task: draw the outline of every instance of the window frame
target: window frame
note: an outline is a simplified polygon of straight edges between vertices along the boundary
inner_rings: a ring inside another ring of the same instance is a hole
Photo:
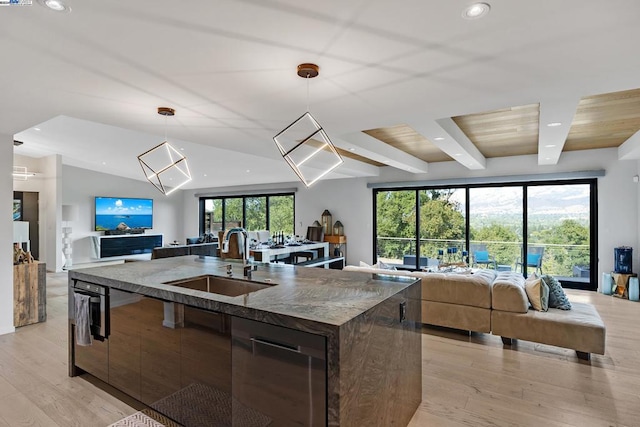
[[[476,188],[523,187],[522,198],[523,216],[522,237],[523,247],[527,248],[528,242],[528,188],[533,186],[572,185],[589,184],[589,234],[590,266],[589,283],[573,281],[569,277],[562,282],[564,287],[597,291],[598,227],[597,178],[578,178],[576,179],[550,180],[536,180],[508,182],[465,184],[406,186],[376,188],[372,189],[373,210],[372,214],[373,220],[372,243],[373,258],[374,263],[378,262],[377,221],[378,208],[377,197],[379,192],[404,191],[415,191],[416,227],[416,254],[420,253],[420,242],[419,225],[420,211],[419,196],[421,191],[428,190],[451,189],[464,189],[466,202],[465,209],[465,247],[469,248],[470,240],[470,221],[471,217],[470,194],[470,189]],[[416,256],[415,270],[419,270],[419,257]]]
[[[243,194],[232,194],[221,196],[203,196],[199,198],[199,234],[201,235],[205,233],[205,200],[222,200],[222,212],[221,216],[222,220],[222,230],[226,230],[225,206],[226,206],[225,200],[242,198],[242,222],[243,228],[246,224],[246,203],[247,199],[266,197],[266,227],[268,227],[270,223],[270,197],[292,197],[293,212],[292,229],[295,234],[295,223],[296,213],[295,192],[279,192],[277,193]],[[210,230],[209,232],[214,232]]]

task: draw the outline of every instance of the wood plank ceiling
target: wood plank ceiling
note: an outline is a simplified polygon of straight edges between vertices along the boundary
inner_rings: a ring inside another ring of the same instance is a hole
[[[442,151],[430,141],[410,127],[404,124],[394,126],[367,130],[362,131],[368,135],[427,162],[440,162],[454,160]]]
[[[640,130],[640,88],[617,92],[582,97],[577,108],[563,151],[569,151],[617,147]],[[456,124],[486,158],[502,157],[537,154],[538,150],[540,107],[538,103],[452,117]],[[394,126],[365,130],[366,134],[427,162],[441,162],[453,159],[409,126],[401,124]]]

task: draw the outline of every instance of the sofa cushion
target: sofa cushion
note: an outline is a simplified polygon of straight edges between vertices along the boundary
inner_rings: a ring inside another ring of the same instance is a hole
[[[527,313],[529,306],[529,301],[524,287],[525,281],[521,273],[513,272],[499,272],[494,281],[492,287],[492,309],[520,313]]]
[[[557,308],[563,310],[571,310],[571,304],[563,289],[560,284],[553,276],[547,275],[543,275],[542,280],[548,285],[549,289],[549,308]]]
[[[409,273],[414,277],[420,277],[422,280],[422,299],[424,300],[484,308],[491,308],[491,280],[484,275],[480,274],[465,274],[414,272]]]
[[[451,304],[440,302],[422,300],[422,323],[476,332],[490,333],[491,329],[491,310],[487,308],[474,307],[466,305]]]
[[[540,312],[532,310],[527,313],[517,313],[495,310],[491,311],[491,320],[492,334],[510,338],[520,339],[552,345],[589,353],[604,354],[606,329],[603,322],[594,306],[590,304],[573,302],[573,310],[550,309],[546,312]]]
[[[547,312],[549,307],[549,288],[545,282],[540,278],[534,275],[525,280],[525,290],[530,303],[534,310]]]

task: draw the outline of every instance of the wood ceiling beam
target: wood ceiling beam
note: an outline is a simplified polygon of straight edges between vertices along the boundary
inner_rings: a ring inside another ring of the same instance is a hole
[[[570,130],[579,103],[581,98],[578,96],[571,96],[560,99],[544,99],[540,101],[539,129],[538,148],[538,165],[553,165],[557,164],[561,155]],[[560,123],[560,126],[547,126],[551,123]]]
[[[345,150],[349,150],[359,155],[393,167],[413,173],[427,173],[428,167],[428,163],[394,147],[368,135],[362,132],[357,132],[352,134],[342,135],[339,139],[332,136],[332,140],[335,145]]]

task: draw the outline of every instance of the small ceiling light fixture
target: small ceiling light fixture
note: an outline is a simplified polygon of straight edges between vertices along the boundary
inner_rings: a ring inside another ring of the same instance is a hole
[[[24,181],[25,181],[30,177],[32,177],[36,175],[35,173],[31,172],[28,171],[27,167],[23,166],[13,166],[13,173],[12,171],[13,180]]]
[[[435,136],[434,141],[441,141],[445,139],[444,137],[436,137]]]
[[[549,127],[558,127],[562,125],[562,123],[560,122],[551,122],[546,125]]]
[[[462,18],[470,20],[479,19],[487,15],[491,8],[489,4],[483,2],[479,2],[470,5],[465,8],[462,13]]]
[[[51,10],[57,12],[63,12],[67,13],[71,11],[71,8],[64,3],[63,1],[59,0],[39,0],[39,3]]]
[[[554,144],[548,144],[543,147],[548,148],[553,148],[557,146]]]
[[[186,157],[168,143],[166,136],[166,118],[175,114],[175,110],[167,107],[159,107],[157,112],[165,117],[165,141],[137,157],[147,180],[165,195],[169,195],[192,180]],[[178,182],[178,184],[171,187],[166,187],[163,183],[167,181]]]
[[[342,164],[343,160],[323,128],[310,113],[307,105],[307,111],[275,136],[273,138],[282,156],[307,188]],[[307,80],[307,104],[308,99],[309,79],[317,77],[319,73],[319,67],[315,64],[305,63],[297,66],[297,75]]]

